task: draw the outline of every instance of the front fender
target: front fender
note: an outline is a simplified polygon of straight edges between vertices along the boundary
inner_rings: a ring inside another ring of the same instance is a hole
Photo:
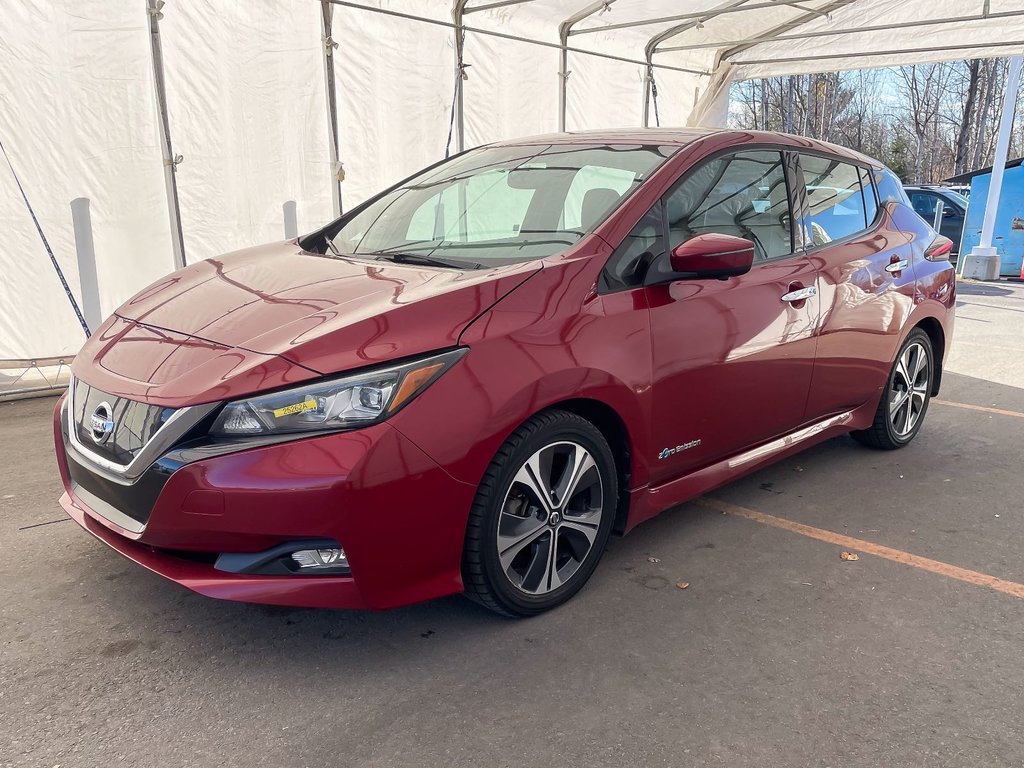
[[[645,484],[649,469],[642,458],[650,455],[649,442],[651,362],[649,314],[641,292],[624,291],[600,296],[593,288],[603,260],[597,256],[551,264],[477,320],[461,339],[470,349],[469,354],[394,418],[392,424],[456,478],[465,482],[478,483],[497,450],[510,434],[532,415],[565,400],[581,398],[595,400],[614,410],[624,423],[632,448],[631,482]]]

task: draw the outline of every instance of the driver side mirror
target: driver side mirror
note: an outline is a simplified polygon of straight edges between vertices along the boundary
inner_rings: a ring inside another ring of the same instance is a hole
[[[750,240],[730,235],[714,233],[698,235],[675,247],[670,254],[670,262],[673,272],[682,274],[689,278],[713,278],[722,279],[747,273],[752,267],[755,251],[755,244]]]

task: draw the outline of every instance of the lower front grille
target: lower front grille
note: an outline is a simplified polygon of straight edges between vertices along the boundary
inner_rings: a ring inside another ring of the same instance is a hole
[[[141,533],[148,521],[157,500],[171,474],[180,465],[158,460],[130,483],[116,482],[96,470],[70,445],[67,420],[62,418],[62,434],[66,464],[73,491],[91,510],[126,529]]]

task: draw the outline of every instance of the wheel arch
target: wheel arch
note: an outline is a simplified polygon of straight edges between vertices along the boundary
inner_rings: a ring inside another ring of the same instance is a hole
[[[632,475],[633,455],[633,446],[628,428],[624,420],[616,410],[605,402],[591,398],[577,397],[553,403],[543,410],[557,409],[572,412],[593,424],[603,435],[611,448],[616,467],[619,490],[613,532],[621,534],[625,531],[629,506],[629,496],[628,489]]]
[[[930,396],[938,396],[942,376],[945,347],[945,332],[939,320],[930,316],[922,319],[912,327],[922,329],[928,336],[931,342],[935,363],[935,368]]]

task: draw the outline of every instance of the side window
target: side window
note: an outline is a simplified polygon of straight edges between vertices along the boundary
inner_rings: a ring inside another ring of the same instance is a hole
[[[710,233],[728,234],[748,239],[755,244],[755,260],[765,260],[786,256],[792,253],[792,220],[781,153],[777,151],[750,151],[728,155],[709,161],[688,174],[665,198],[669,245],[670,249],[699,234]]]
[[[595,165],[584,165],[576,172],[567,192],[559,229],[588,231],[601,222],[622,197],[632,188],[636,180],[636,173],[625,169],[604,167]]]
[[[603,292],[619,290],[636,286],[640,284],[649,265],[665,252],[663,206],[660,200],[644,216],[630,232],[611,256],[602,274],[600,288]]]
[[[878,208],[877,196],[873,179],[870,172],[866,169],[860,169],[861,186],[864,199],[865,209],[868,226],[872,224],[877,216]]]
[[[861,193],[859,170],[856,166],[826,157],[811,155],[800,155],[800,164],[808,198],[812,244],[817,246],[847,237],[865,229],[868,223],[864,198]]]

